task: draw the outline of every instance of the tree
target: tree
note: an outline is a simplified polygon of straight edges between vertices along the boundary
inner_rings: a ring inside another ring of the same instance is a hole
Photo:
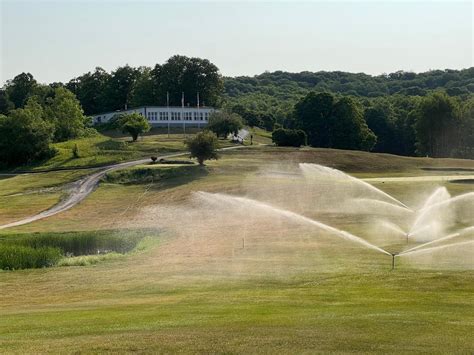
[[[82,106],[86,115],[96,114],[107,110],[106,99],[105,95],[107,84],[111,77],[105,70],[99,67],[96,67],[93,73],[89,72],[70,81],[66,84],[66,88],[75,94]]]
[[[305,131],[308,136],[308,142],[311,146],[320,147],[331,147],[331,138],[330,123],[329,119],[332,113],[334,103],[335,99],[333,95],[329,93],[319,93],[311,92],[298,102],[295,106],[295,112],[296,126]]]
[[[258,115],[258,121],[260,122],[260,126],[266,130],[268,131],[272,131],[274,128],[275,123],[275,119],[271,113],[262,113]]]
[[[51,156],[54,152],[49,145],[51,141],[53,128],[51,124],[43,119],[43,110],[37,101],[31,97],[23,109],[16,109],[11,111],[8,116],[0,115],[0,162],[6,165],[17,165],[31,162]]]
[[[398,143],[396,135],[395,116],[393,109],[390,103],[384,100],[376,102],[365,110],[364,117],[370,130],[372,130],[377,137],[377,142],[373,149],[376,152],[398,153]]]
[[[358,102],[353,99],[348,97],[344,97],[335,102],[334,96],[329,93],[309,93],[295,105],[294,113],[296,126],[304,130],[308,136],[309,144],[313,146],[343,149],[349,149],[370,150],[374,145],[376,141],[376,135],[368,128],[363,116],[363,111]]]
[[[21,108],[25,105],[28,98],[33,95],[33,91],[37,85],[37,83],[32,74],[23,72],[15,77],[11,80],[7,82],[6,89],[8,96],[9,100],[14,104],[15,108]]]
[[[154,86],[153,78],[151,74],[151,69],[147,67],[139,67],[139,75],[133,86],[131,94],[130,103],[132,107],[144,106],[149,105],[154,105],[158,103]]]
[[[151,127],[145,117],[138,113],[135,112],[130,114],[123,114],[118,117],[118,125],[122,132],[130,134],[134,142],[135,142],[140,134],[144,133],[149,131]]]
[[[14,104],[9,100],[8,95],[6,90],[0,89],[0,114],[2,114],[7,115],[10,110],[14,108]]]
[[[182,93],[185,92],[185,104],[189,104],[192,106],[197,106],[197,93],[199,93],[200,99],[200,105],[206,104],[209,106],[220,106],[221,97],[223,89],[223,80],[218,68],[208,60],[194,57],[190,58],[185,56],[175,55],[168,59],[166,63],[162,65],[157,64],[151,73],[154,83],[154,89],[158,98],[158,104],[165,105],[168,92],[171,105],[181,105]]]
[[[461,132],[459,140],[459,146],[456,152],[456,156],[464,158],[474,158],[474,96],[473,96],[463,104],[462,109],[462,115]]]
[[[288,146],[299,147],[306,144],[307,137],[305,132],[301,130],[286,129],[280,128],[273,131],[272,136],[272,141],[278,146]]]
[[[221,136],[225,139],[230,133],[237,134],[239,130],[243,127],[242,118],[238,115],[234,113],[230,113],[225,111],[217,111],[210,114],[209,121],[207,128],[213,132],[217,135],[217,137]]]
[[[346,149],[365,150],[370,151],[376,143],[377,138],[373,132],[368,127],[363,117],[362,109],[358,103],[351,98],[347,97],[343,97],[334,105],[330,119],[331,143],[331,147],[341,149]]]
[[[117,68],[111,75],[111,76],[107,82],[105,89],[104,107],[106,111],[113,111],[122,109],[126,106],[130,105],[131,96],[134,85],[140,74],[139,70],[128,65]]]
[[[85,128],[86,120],[79,102],[73,93],[63,87],[54,88],[54,97],[46,101],[45,114],[46,119],[52,122],[54,126],[54,139],[56,142],[63,141],[81,136],[83,133]]]
[[[460,105],[457,101],[443,92],[435,92],[422,99],[419,106],[415,112],[416,116],[416,121],[415,125],[417,141],[417,152],[422,155],[426,154],[433,157],[446,157],[450,156],[452,151],[458,148],[461,125]]]
[[[185,141],[188,149],[190,153],[190,158],[196,158],[201,166],[204,165],[204,160],[218,159],[217,151],[218,147],[218,140],[215,134],[209,131],[202,131],[197,134],[193,137]]]

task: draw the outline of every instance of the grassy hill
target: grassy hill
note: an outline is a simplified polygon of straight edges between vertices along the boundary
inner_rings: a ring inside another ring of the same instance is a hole
[[[246,196],[263,188],[275,194],[285,193],[284,185],[275,185],[260,172],[287,168],[301,162],[321,163],[364,177],[371,177],[473,174],[474,160],[410,158],[350,151],[305,148],[301,149],[254,146],[222,153],[218,161],[209,162],[204,169],[188,169],[185,175],[166,174],[158,182],[125,181],[127,176],[137,177],[136,170],[149,167],[136,167],[105,180],[93,194],[73,209],[41,221],[4,231],[2,238],[29,236],[33,232],[56,233],[55,237],[75,231],[102,230],[101,235],[126,236],[127,231],[147,227],[146,235],[159,241],[139,253],[130,254],[86,266],[68,266],[0,273],[0,285],[3,295],[0,304],[0,352],[35,353],[74,351],[89,353],[124,352],[247,353],[346,353],[350,352],[373,353],[470,353],[474,347],[471,334],[474,330],[474,274],[471,268],[453,268],[448,262],[460,257],[435,254],[445,262],[420,264],[415,260],[400,261],[395,270],[390,272],[390,257],[335,238],[331,235],[249,209],[236,209],[234,218],[227,218],[225,204],[204,219],[199,217],[204,210],[194,210],[190,194],[196,191],[221,192]],[[416,204],[416,197],[432,191],[437,186],[445,186],[454,194],[472,191],[472,185],[442,181],[414,182],[410,180],[393,182],[388,180],[375,184],[407,203]],[[355,215],[324,214],[320,217],[335,226],[354,233],[363,233],[372,223]],[[30,186],[40,187],[51,173],[28,175]],[[295,198],[288,184],[287,205]],[[35,184],[33,180],[41,175],[44,180]],[[0,180],[0,189],[10,179]],[[314,199],[315,208],[322,202]]]

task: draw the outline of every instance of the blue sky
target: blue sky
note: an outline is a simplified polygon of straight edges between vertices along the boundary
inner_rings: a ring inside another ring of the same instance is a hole
[[[302,71],[337,70],[375,74],[399,70],[424,71],[431,69],[464,68],[473,66],[473,7],[471,2],[443,1],[349,1],[275,2],[135,1],[81,1],[1,0],[1,59],[0,85],[22,71],[31,72],[39,82],[65,81],[100,66],[109,71],[127,63],[134,66],[161,64],[172,55],[177,54],[207,58],[219,67],[223,75],[254,75],[267,71],[282,70],[296,72]]]

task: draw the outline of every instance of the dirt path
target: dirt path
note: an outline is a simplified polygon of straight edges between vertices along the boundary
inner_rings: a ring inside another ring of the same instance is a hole
[[[26,224],[52,216],[72,208],[86,198],[96,187],[103,176],[108,172],[150,162],[149,158],[116,164],[104,167],[100,170],[73,183],[67,198],[50,208],[35,215],[13,222],[4,225],[0,225],[0,230]],[[187,152],[181,152],[159,156],[158,159],[166,159],[190,154]],[[241,148],[245,146],[234,146],[232,147],[222,148],[218,151],[223,151]]]

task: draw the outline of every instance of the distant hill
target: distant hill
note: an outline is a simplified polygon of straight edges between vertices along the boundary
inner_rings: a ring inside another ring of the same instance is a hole
[[[250,94],[261,94],[270,96],[281,100],[294,99],[312,90],[319,91],[330,91],[336,93],[366,97],[377,97],[394,94],[399,94],[411,96],[423,96],[429,91],[437,89],[445,89],[449,95],[456,96],[474,93],[474,67],[461,70],[435,70],[422,73],[418,73],[399,71],[385,75],[373,76],[362,73],[351,73],[338,71],[328,72],[308,72],[292,73],[280,71],[263,73],[255,76],[225,77],[225,93],[230,99]]]

